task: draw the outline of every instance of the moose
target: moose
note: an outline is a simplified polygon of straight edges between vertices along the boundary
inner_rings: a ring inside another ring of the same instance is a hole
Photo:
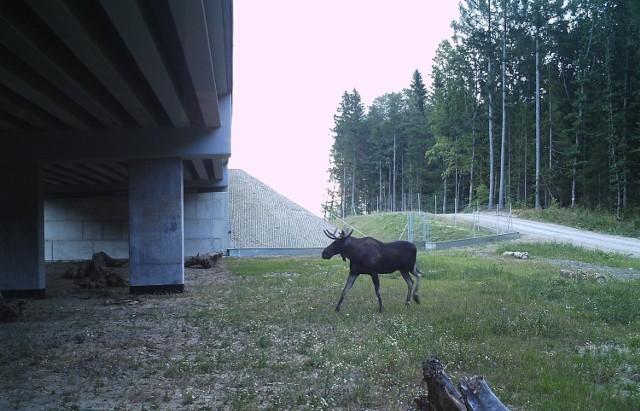
[[[383,305],[380,293],[380,287],[379,274],[388,274],[399,270],[407,285],[408,290],[404,308],[409,308],[412,294],[416,303],[420,303],[418,292],[420,281],[422,274],[416,267],[417,248],[413,243],[406,241],[396,241],[385,243],[371,237],[357,238],[352,238],[353,229],[348,234],[343,230],[336,236],[337,229],[333,233],[324,229],[324,234],[333,242],[322,251],[322,259],[329,259],[339,253],[345,262],[348,257],[350,261],[350,272],[335,311],[339,312],[345,297],[360,274],[368,274],[372,279],[379,304],[379,312],[383,312]],[[413,274],[417,280],[413,289],[414,282],[409,274]]]

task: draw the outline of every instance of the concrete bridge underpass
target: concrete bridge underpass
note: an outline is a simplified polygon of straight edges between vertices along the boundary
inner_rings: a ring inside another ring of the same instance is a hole
[[[227,162],[231,154],[232,74],[232,0],[158,0],[120,1],[103,0],[61,1],[0,1],[0,269],[0,289],[5,296],[45,296],[44,256],[64,259],[80,249],[88,260],[93,247],[109,247],[117,236],[129,243],[122,251],[130,261],[130,292],[135,293],[182,291],[184,284],[185,243],[191,253],[226,248],[226,220]],[[185,228],[185,213],[216,215],[207,232],[198,237],[199,241],[185,242],[185,233],[199,230],[203,224]],[[117,223],[109,206],[115,199],[128,207],[124,221]],[[45,242],[45,229],[54,231],[66,241]],[[195,203],[204,194],[217,210],[208,210]],[[55,202],[54,212],[45,224],[45,206],[49,202]]]

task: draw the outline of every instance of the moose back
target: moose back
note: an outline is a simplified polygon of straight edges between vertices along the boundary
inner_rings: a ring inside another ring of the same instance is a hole
[[[322,259],[329,259],[339,253],[342,258],[350,260],[350,269],[346,284],[336,307],[336,311],[340,311],[344,299],[359,275],[364,274],[371,276],[379,304],[379,311],[383,312],[383,305],[380,294],[380,283],[378,275],[399,271],[406,283],[408,288],[405,304],[405,308],[409,308],[412,294],[416,303],[420,302],[418,294],[419,285],[422,273],[416,267],[417,248],[413,243],[406,241],[397,241],[385,243],[370,237],[358,238],[352,238],[353,229],[348,234],[343,230],[337,235],[324,229],[324,234],[334,241],[322,251]],[[415,289],[413,279],[411,278],[410,273],[415,277]]]

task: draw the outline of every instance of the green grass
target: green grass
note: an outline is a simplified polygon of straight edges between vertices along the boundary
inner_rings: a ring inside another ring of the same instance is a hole
[[[354,236],[360,237],[367,236],[373,237],[385,242],[408,239],[408,213],[399,212],[354,216],[349,216],[342,220],[335,219],[330,221],[336,228],[343,229],[347,224],[354,229]],[[454,222],[449,219],[435,217],[431,214],[414,213],[413,223],[414,231],[414,241],[422,241],[426,238],[430,242],[440,242],[493,234],[491,230],[479,227],[476,231],[471,223],[459,221]]]
[[[377,303],[369,277],[359,277],[338,314],[333,310],[348,274],[347,264],[337,258],[327,261],[316,258],[277,258],[223,259],[223,263],[238,279],[223,290],[199,290],[202,304],[190,311],[188,320],[209,343],[204,352],[191,352],[167,366],[164,372],[178,379],[182,374],[208,385],[216,378],[232,379],[224,394],[231,409],[369,409],[384,410],[405,408],[415,395],[424,392],[420,362],[434,354],[446,364],[447,373],[455,382],[464,376],[484,375],[500,399],[515,410],[639,410],[640,386],[628,378],[640,372],[640,281],[577,282],[562,278],[543,261],[502,258],[498,255],[483,256],[468,251],[446,250],[419,253],[418,265],[424,274],[421,289],[422,304],[403,309],[406,285],[397,273],[380,277],[385,313],[377,313]],[[590,262],[599,261],[615,266],[615,262],[595,252],[534,244],[536,254]],[[637,260],[627,260],[623,265],[635,265]]]
[[[590,250],[567,243],[545,242],[526,243],[526,248],[530,255],[543,258],[565,259],[585,262],[608,267],[624,269],[633,269],[640,270],[640,259],[631,257],[617,253],[598,250]],[[505,251],[512,250],[514,246],[508,242],[499,243],[496,253],[501,254]]]

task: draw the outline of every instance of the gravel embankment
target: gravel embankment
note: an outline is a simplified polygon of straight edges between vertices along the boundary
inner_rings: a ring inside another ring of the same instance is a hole
[[[278,193],[270,187],[242,170],[232,169],[229,173],[229,190],[230,248],[240,249],[247,248],[324,248],[331,242],[322,232],[326,229],[333,231],[334,227],[324,220]]]

